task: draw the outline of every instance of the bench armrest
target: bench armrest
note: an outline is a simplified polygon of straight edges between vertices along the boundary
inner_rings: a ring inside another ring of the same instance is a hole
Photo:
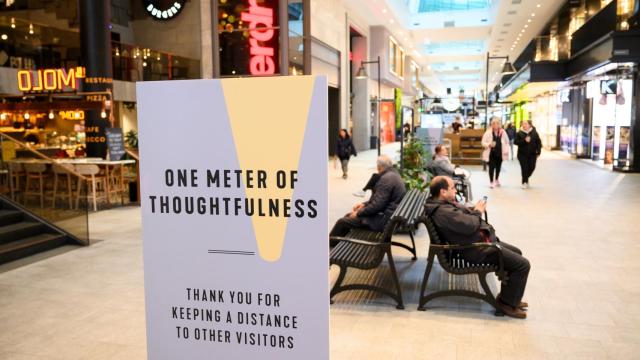
[[[474,243],[463,245],[448,245],[430,244],[430,249],[438,250],[438,252],[446,250],[462,250],[478,248],[492,248],[497,252],[498,256],[498,271],[497,271],[500,275],[504,274],[504,257],[502,252],[502,248],[499,243],[488,243],[480,242],[478,243]]]
[[[329,240],[342,241],[368,246],[389,246],[390,244],[391,243],[385,242],[373,242],[356,239],[343,237],[333,236],[329,238],[331,239]]]

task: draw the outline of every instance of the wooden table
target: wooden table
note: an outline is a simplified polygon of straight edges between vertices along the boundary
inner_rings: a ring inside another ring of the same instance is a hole
[[[110,189],[112,176],[119,176],[115,174],[118,170],[120,171],[117,190],[124,191],[124,165],[135,164],[136,160],[105,160],[101,158],[70,158],[49,160],[40,158],[17,158],[7,161],[16,163],[25,164],[41,163],[50,165],[55,163],[60,164],[85,165],[97,165],[105,168],[106,182],[106,194],[107,202],[110,202],[110,193],[114,190]]]

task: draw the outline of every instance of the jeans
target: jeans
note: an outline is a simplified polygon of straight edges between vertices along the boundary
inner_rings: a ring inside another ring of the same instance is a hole
[[[489,173],[490,181],[493,182],[495,176],[495,180],[498,180],[499,178],[501,167],[502,161],[502,157],[500,156],[496,156],[492,154],[490,155],[489,162]]]
[[[348,158],[346,159],[342,159],[340,160],[343,174],[343,177],[346,177],[348,174],[348,166],[349,160]]]
[[[508,279],[501,287],[500,300],[509,305],[515,307],[520,303],[524,295],[529,272],[531,267],[529,261],[522,256],[521,250],[514,246],[504,242],[498,241],[498,244],[502,247],[503,263],[504,269],[507,273]],[[466,250],[462,255],[466,260],[477,263],[481,263],[498,264],[498,254],[495,250],[490,252],[482,251]]]

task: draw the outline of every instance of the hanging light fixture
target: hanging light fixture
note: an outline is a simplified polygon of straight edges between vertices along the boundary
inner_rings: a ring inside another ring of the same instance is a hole
[[[15,19],[16,18],[11,18],[11,25],[10,25],[12,29],[15,29],[16,28]]]
[[[54,115],[53,111],[50,111],[48,115],[48,118],[52,120],[54,119]]]
[[[29,24],[29,34],[33,35],[34,33],[34,29],[33,24]]]
[[[364,79],[368,78],[368,75],[365,67],[362,63],[357,73],[355,78],[358,79]]]
[[[516,70],[507,57],[507,58],[503,66],[502,71],[501,70],[502,75],[508,75],[516,73]]]
[[[24,115],[23,114],[25,120],[29,120],[30,118],[30,114],[27,112],[25,112]]]
[[[100,114],[100,117],[104,119],[107,117],[107,114],[105,110],[103,109]]]

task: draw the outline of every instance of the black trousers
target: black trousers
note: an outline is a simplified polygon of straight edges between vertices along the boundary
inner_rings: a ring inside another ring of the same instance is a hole
[[[493,182],[495,176],[495,180],[498,180],[499,178],[501,168],[502,160],[503,162],[501,155],[496,155],[495,156],[493,152],[490,154],[489,161],[489,173],[490,181]]]
[[[529,179],[533,173],[535,169],[537,160],[536,154],[531,156],[519,156],[518,159],[520,164],[521,170],[522,182],[523,184],[528,183]]]
[[[352,218],[345,216],[338,220],[332,229],[330,233],[330,237],[335,236],[344,236],[348,234],[350,230],[357,228],[368,228],[361,218]],[[330,240],[330,246],[332,247],[336,246],[340,241]]]
[[[504,268],[508,275],[508,280],[501,286],[500,300],[505,303],[515,307],[521,302],[525,291],[527,280],[530,269],[530,264],[528,260],[522,256],[521,250],[514,246],[498,240],[498,242],[502,248],[503,262]],[[466,260],[479,263],[488,263],[497,265],[499,261],[497,251],[492,251],[488,252],[484,251],[465,251],[462,255]]]

